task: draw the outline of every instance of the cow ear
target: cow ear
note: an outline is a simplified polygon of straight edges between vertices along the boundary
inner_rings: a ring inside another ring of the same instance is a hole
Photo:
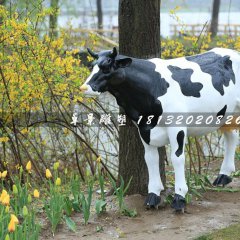
[[[123,59],[119,59],[115,60],[115,65],[116,63],[117,68],[124,68],[130,66],[132,62],[132,59],[130,58],[121,58]]]

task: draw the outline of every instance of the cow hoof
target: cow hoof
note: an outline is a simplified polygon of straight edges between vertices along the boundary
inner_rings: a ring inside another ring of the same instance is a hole
[[[175,209],[176,213],[182,213],[180,212],[184,213],[184,210],[186,206],[186,202],[185,198],[178,194],[175,194],[174,198],[172,202],[171,207]]]
[[[232,183],[232,178],[224,174],[219,174],[218,176],[213,183],[214,186],[220,186],[220,185],[224,186],[230,183],[231,181]]]
[[[145,205],[147,209],[154,208],[158,208],[159,204],[160,204],[160,200],[161,200],[160,196],[159,196],[154,193],[149,193],[145,201],[145,202],[144,206]]]

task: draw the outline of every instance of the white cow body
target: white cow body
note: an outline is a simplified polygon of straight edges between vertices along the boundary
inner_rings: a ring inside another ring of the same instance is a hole
[[[225,94],[222,96],[215,90],[212,84],[210,75],[206,73],[202,72],[198,64],[188,61],[183,57],[175,59],[164,60],[157,58],[148,60],[152,62],[156,65],[156,71],[160,72],[170,85],[169,91],[164,95],[158,98],[161,102],[163,107],[163,112],[196,113],[217,113],[226,103],[228,107],[226,113],[233,113],[240,112],[240,54],[234,50],[218,48],[215,48],[210,50],[222,56],[229,55],[233,63],[233,68],[236,78],[236,84],[230,83],[229,87],[224,87]],[[174,65],[182,68],[186,68],[186,65],[194,70],[191,80],[194,82],[199,82],[203,84],[203,88],[201,92],[201,98],[190,98],[183,95],[177,82],[172,79],[171,74],[167,67],[169,65]],[[151,130],[150,145],[161,147],[169,144],[168,129],[167,127],[156,127]],[[205,127],[200,128],[198,127],[191,127],[187,128],[187,136],[198,136],[205,135],[218,129],[217,127]],[[171,99],[178,99],[178,104]]]
[[[108,91],[116,97],[118,104],[124,108],[128,116],[136,123],[139,116],[143,115],[152,114],[161,117],[165,114],[171,115],[182,114],[186,117],[195,114],[203,114],[205,120],[208,113],[216,118],[220,115],[226,116],[240,114],[240,54],[232,50],[219,48],[215,48],[206,53],[191,57],[183,57],[175,59],[165,60],[157,58],[147,60],[133,59],[123,56],[117,57],[116,52],[100,52],[97,56],[98,60],[85,84],[83,88],[87,94],[95,95],[101,92]],[[184,146],[187,136],[192,136],[203,135],[216,130],[224,124],[223,118],[218,126],[213,124],[201,126],[196,125],[190,126],[182,124],[177,125],[169,124],[162,126],[155,123],[149,128],[146,124],[138,125],[140,134],[145,150],[145,158],[149,173],[149,183],[148,187],[149,195],[146,203],[149,205],[155,205],[151,203],[153,195],[159,196],[163,186],[161,182],[159,168],[159,159],[157,147],[160,147],[170,143],[171,147],[171,158],[175,173],[175,203],[174,207],[177,211],[182,208],[181,201],[183,202],[188,189],[186,183],[184,165],[185,159],[184,150]],[[235,149],[238,142],[238,130],[232,130],[224,133],[226,149],[222,166],[220,172],[219,178],[216,183],[226,185],[229,181],[228,177],[235,169],[234,160]],[[158,105],[161,111],[157,111]],[[144,99],[140,99],[142,94]],[[140,101],[140,106],[136,103]]]

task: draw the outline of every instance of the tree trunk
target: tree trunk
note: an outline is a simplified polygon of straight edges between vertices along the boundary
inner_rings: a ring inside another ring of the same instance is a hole
[[[213,0],[212,16],[211,21],[210,31],[212,35],[210,36],[213,38],[217,35],[218,29],[218,20],[220,5],[220,0]]]
[[[57,31],[57,30],[58,10],[59,0],[51,0],[50,6],[51,6],[52,9],[53,7],[53,12],[50,16],[49,21],[49,36],[52,38],[56,38],[58,34]]]
[[[145,58],[160,57],[160,0],[119,0],[119,52],[124,55],[141,58]],[[137,129],[133,124],[129,118],[125,127],[120,127],[119,140],[119,176],[122,176],[126,183],[128,182],[132,175],[132,182],[129,189],[128,194],[133,194],[138,193],[143,194],[147,194],[148,177],[148,173],[144,158],[144,149]],[[165,162],[166,154],[164,146],[159,152],[160,156],[161,175],[163,183],[165,184]]]
[[[103,27],[103,19],[102,4],[102,0],[96,0],[97,2],[97,11],[98,25],[98,29],[102,29]]]

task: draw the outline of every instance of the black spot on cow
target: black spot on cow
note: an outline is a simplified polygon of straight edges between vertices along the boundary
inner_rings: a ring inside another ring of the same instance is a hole
[[[224,95],[224,90],[223,86],[228,87],[231,80],[235,85],[235,75],[232,68],[232,61],[231,61],[229,56],[220,56],[220,55],[213,52],[207,52],[207,53],[186,57],[187,60],[190,61],[197,63],[200,67],[202,71],[211,75],[212,77],[212,83],[215,89],[222,95]]]
[[[152,130],[147,130],[143,128],[140,127],[139,130],[139,132],[142,138],[145,142],[145,143],[149,144],[150,142],[150,131]]]
[[[180,86],[181,90],[181,91],[185,96],[200,97],[200,92],[203,87],[204,86],[200,83],[191,81],[191,76],[193,72],[193,70],[191,69],[182,69],[178,67],[170,65],[168,68],[172,73],[172,78],[176,81],[177,81]]]
[[[224,117],[226,112],[227,106],[226,104],[217,114],[217,117],[222,116],[222,119]]]
[[[176,152],[175,153],[178,158],[183,152],[183,147],[185,134],[183,130],[182,130],[178,132],[177,136],[178,148]]]

